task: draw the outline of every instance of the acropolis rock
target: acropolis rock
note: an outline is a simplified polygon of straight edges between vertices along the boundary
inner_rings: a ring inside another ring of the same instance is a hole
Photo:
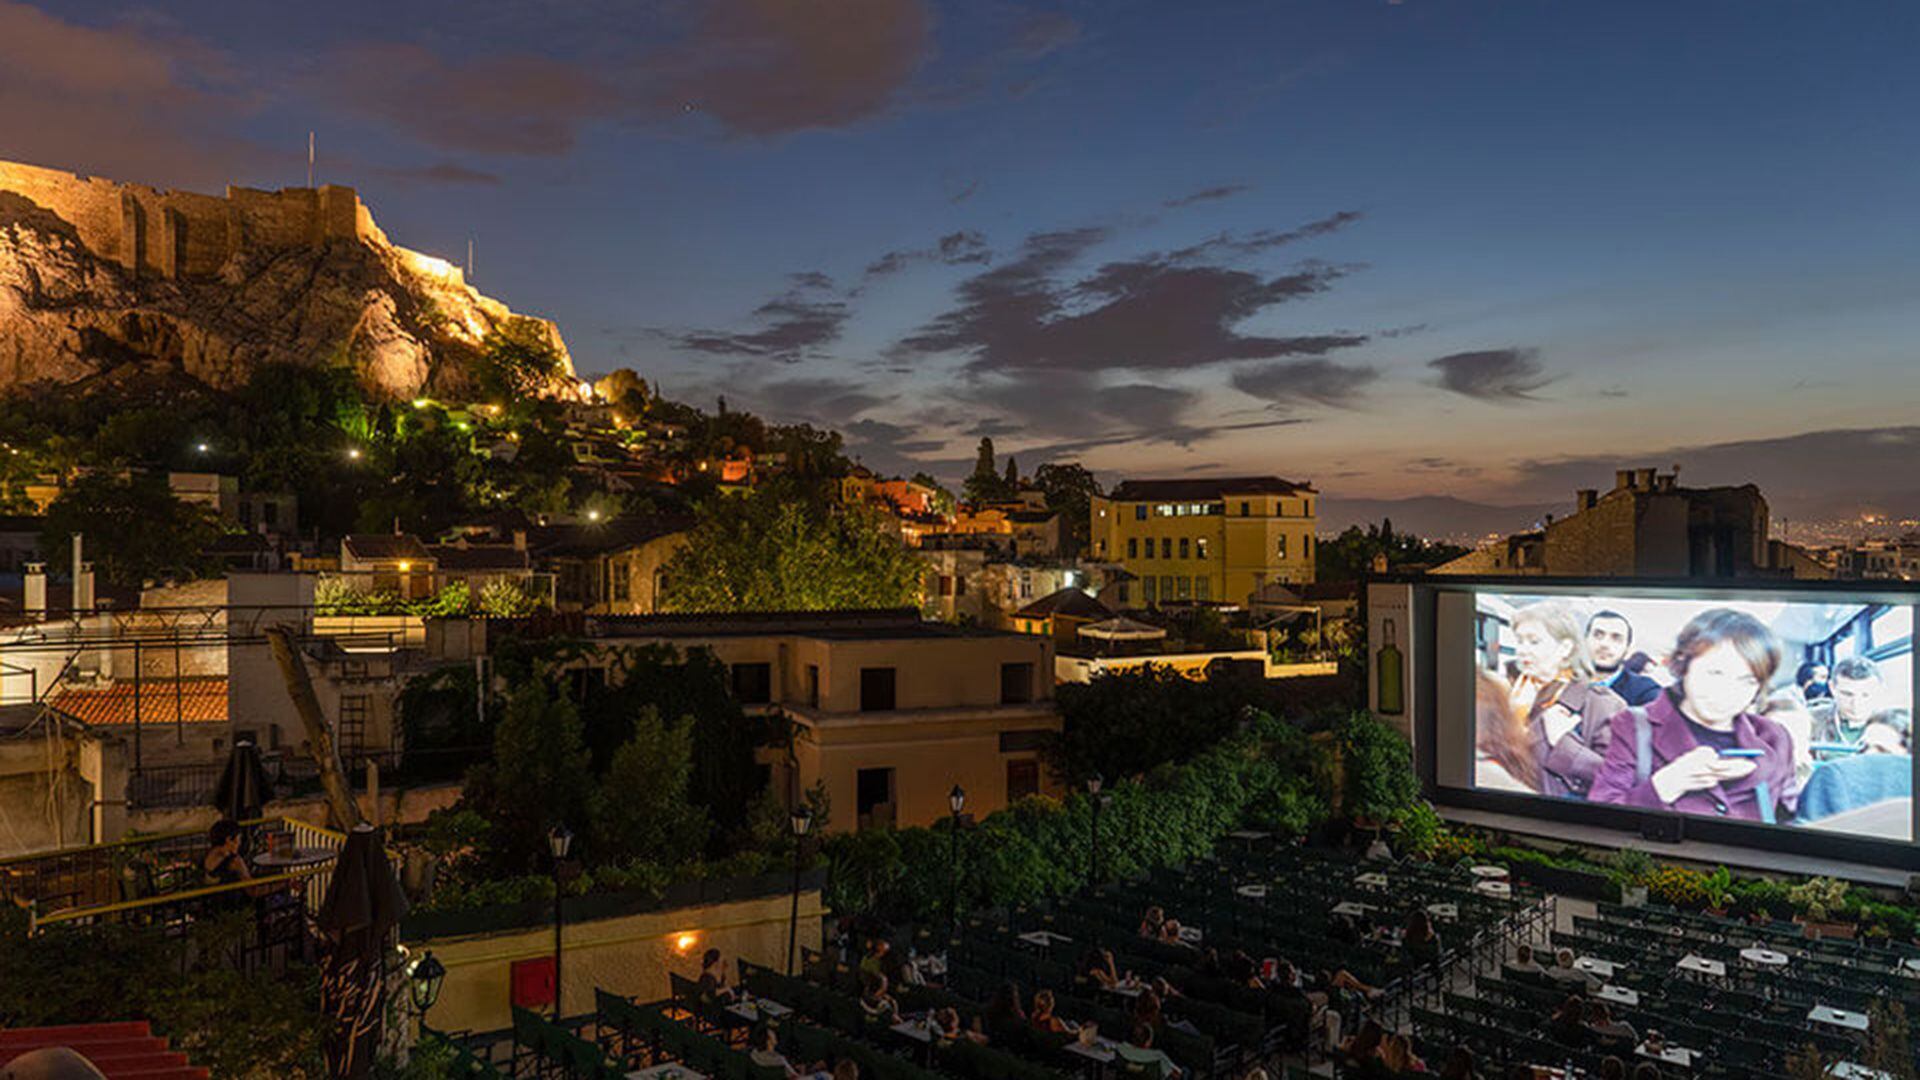
[[[74,384],[135,369],[178,371],[218,389],[244,384],[261,365],[348,363],[369,391],[394,398],[426,394],[458,398],[472,388],[470,362],[489,330],[519,316],[467,285],[459,268],[390,243],[352,189],[333,185],[266,192],[229,186],[224,197],[155,189],[0,161],[0,395],[35,383]],[[566,348],[553,324],[534,320],[565,360]],[[574,376],[567,360],[553,392],[571,392]]]

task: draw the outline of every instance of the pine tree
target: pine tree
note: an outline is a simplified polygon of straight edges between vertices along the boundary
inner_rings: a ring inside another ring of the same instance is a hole
[[[1021,481],[1016,459],[1010,455],[1007,461],[1004,479],[1010,496],[1017,492]]]

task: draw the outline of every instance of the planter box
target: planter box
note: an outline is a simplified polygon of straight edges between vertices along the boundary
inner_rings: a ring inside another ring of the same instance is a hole
[[[1603,873],[1532,863],[1516,862],[1511,865],[1511,873],[1518,878],[1548,892],[1583,899],[1612,903],[1621,900],[1620,888],[1611,877]]]

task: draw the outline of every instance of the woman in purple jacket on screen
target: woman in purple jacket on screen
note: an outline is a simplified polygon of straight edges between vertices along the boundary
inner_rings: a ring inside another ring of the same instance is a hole
[[[1753,616],[1725,607],[1697,614],[1681,631],[1668,664],[1677,683],[1642,709],[1625,709],[1612,718],[1610,743],[1588,798],[1595,802],[1772,823],[1793,778],[1793,745],[1787,729],[1757,712],[1782,661],[1782,649],[1770,630]]]

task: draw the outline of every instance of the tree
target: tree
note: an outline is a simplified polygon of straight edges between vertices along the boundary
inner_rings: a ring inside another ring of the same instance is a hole
[[[1218,743],[1234,730],[1245,707],[1258,701],[1259,687],[1248,688],[1235,680],[1193,680],[1166,666],[1148,665],[1137,670],[1099,675],[1085,684],[1062,683],[1055,695],[1063,720],[1061,732],[1050,751],[1055,772],[1074,783],[1097,772],[1110,779],[1142,773],[1162,763],[1183,760]]]
[[[1356,581],[1371,573],[1376,556],[1384,555],[1390,572],[1410,567],[1436,565],[1468,553],[1468,549],[1450,543],[1431,541],[1403,532],[1394,532],[1391,520],[1384,520],[1380,526],[1351,526],[1334,539],[1316,544],[1316,579],[1323,582]]]
[[[1020,475],[1016,459],[1011,454],[1007,460],[1004,478],[1005,486],[1009,494],[1016,493],[1020,484]]]
[[[1009,494],[1009,482],[996,470],[994,445],[990,437],[983,437],[980,441],[974,470],[964,482],[962,494],[965,500],[976,505],[1005,499]]]
[[[160,476],[136,474],[127,480],[106,471],[82,475],[49,505],[42,529],[41,551],[64,551],[73,533],[84,534],[86,554],[103,580],[116,585],[137,587],[147,580],[172,577],[193,578],[211,571],[213,563],[202,553],[223,531],[213,513],[205,507],[184,503],[173,496]]]
[[[703,503],[687,542],[668,562],[662,606],[667,610],[708,612],[824,610],[914,606],[919,603],[923,565],[870,511],[853,506],[834,512],[817,502],[807,502],[777,490],[761,488],[742,496],[712,498]]]
[[[956,502],[954,494],[929,473],[921,471],[915,473],[910,479],[914,483],[930,489],[932,509],[938,514],[947,515],[953,512]]]
[[[1067,540],[1067,555],[1072,556],[1084,551],[1090,539],[1091,499],[1101,494],[1100,486],[1093,473],[1077,462],[1046,463],[1037,469],[1033,478],[1034,483],[1045,495],[1048,508],[1058,512],[1063,518],[1063,532]]]
[[[592,775],[580,717],[574,703],[554,691],[544,679],[535,678],[520,682],[509,698],[502,718],[495,730],[492,761],[475,769],[467,788],[467,799],[489,823],[489,862],[496,873],[517,874],[541,871],[548,864],[548,832],[560,823],[577,830],[587,825]]]
[[[474,376],[477,387],[483,395],[508,401],[531,397],[553,385],[564,366],[548,327],[538,319],[514,317],[495,327],[482,341],[479,356],[474,366]]]
[[[693,756],[690,719],[675,724],[662,721],[659,711],[649,705],[634,716],[630,738],[616,752],[594,800],[592,816],[596,858],[603,863],[640,859],[673,867],[702,853],[710,826],[703,811],[688,799]]]

